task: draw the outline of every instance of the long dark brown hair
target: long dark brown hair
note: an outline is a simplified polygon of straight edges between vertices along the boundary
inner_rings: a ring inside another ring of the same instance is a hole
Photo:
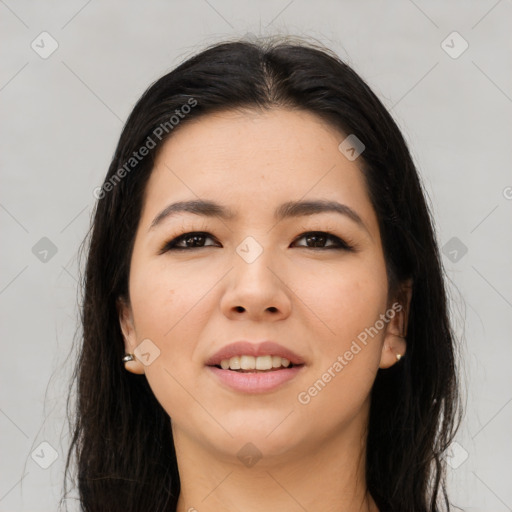
[[[408,325],[406,358],[390,369],[379,371],[373,387],[367,438],[366,475],[368,490],[382,512],[434,512],[450,508],[446,492],[444,452],[452,439],[458,423],[458,401],[453,336],[449,322],[444,279],[432,222],[418,175],[403,136],[385,107],[356,72],[329,50],[316,43],[276,38],[252,42],[237,40],[214,45],[192,57],[151,85],[135,106],[126,123],[98,198],[93,223],[83,247],[87,254],[82,298],[80,343],[69,404],[72,440],[66,464],[65,494],[70,480],[78,490],[82,510],[90,512],[175,511],[180,489],[180,482],[169,416],[158,403],[144,376],[127,372],[121,363],[124,347],[115,300],[127,296],[131,255],[145,189],[157,153],[166,139],[192,119],[222,110],[288,108],[310,111],[345,134],[354,134],[366,145],[359,162],[379,223],[389,280],[392,287],[412,278],[413,288]],[[129,160],[144,146],[150,148],[144,158]],[[176,123],[176,110],[182,113]]]

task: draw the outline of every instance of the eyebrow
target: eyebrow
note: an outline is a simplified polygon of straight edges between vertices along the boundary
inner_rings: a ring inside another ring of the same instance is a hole
[[[274,218],[277,222],[287,218],[299,217],[328,212],[338,213],[347,217],[369,232],[362,219],[353,209],[348,206],[335,201],[323,200],[309,200],[307,201],[290,201],[282,204],[274,211]],[[236,213],[227,207],[213,201],[199,199],[195,200],[181,201],[170,204],[155,217],[151,224],[149,230],[154,229],[166,219],[181,213],[191,213],[199,216],[212,217],[218,217],[225,220],[232,220],[237,217]]]

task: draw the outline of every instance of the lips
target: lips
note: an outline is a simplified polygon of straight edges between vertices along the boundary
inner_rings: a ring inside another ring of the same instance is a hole
[[[206,362],[206,368],[216,381],[229,390],[244,394],[250,394],[267,393],[276,391],[293,379],[305,369],[305,360],[291,350],[274,342],[266,341],[259,343],[251,343],[247,341],[240,341],[224,347],[210,357]]]
[[[230,359],[236,356],[251,356],[255,357],[262,356],[278,356],[289,361],[295,366],[303,365],[305,362],[302,358],[291,350],[276,343],[271,341],[266,341],[259,343],[251,343],[247,341],[238,341],[224,347],[209,357],[205,364],[208,366],[220,366],[221,361]]]

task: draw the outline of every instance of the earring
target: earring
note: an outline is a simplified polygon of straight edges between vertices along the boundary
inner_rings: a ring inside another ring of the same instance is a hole
[[[132,354],[126,353],[124,357],[122,358],[122,362],[125,363],[132,361],[135,359],[134,354]]]
[[[396,358],[397,362],[403,357],[402,354],[398,354],[400,353],[396,354]],[[404,335],[398,335],[398,337],[402,339],[406,339],[406,336],[404,332]]]

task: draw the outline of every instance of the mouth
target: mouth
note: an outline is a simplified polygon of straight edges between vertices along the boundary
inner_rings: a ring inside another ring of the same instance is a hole
[[[301,364],[294,364],[289,359],[276,355],[267,355],[259,356],[242,355],[238,356],[235,356],[221,360],[220,364],[214,366],[219,369],[232,371],[240,373],[264,373],[280,371],[286,369],[291,369],[295,367],[304,366]]]
[[[297,376],[305,366],[305,362],[293,352],[279,345],[269,342],[256,345],[241,342],[227,346],[207,361],[206,366],[218,383],[232,391],[252,394],[270,392],[276,390]]]

